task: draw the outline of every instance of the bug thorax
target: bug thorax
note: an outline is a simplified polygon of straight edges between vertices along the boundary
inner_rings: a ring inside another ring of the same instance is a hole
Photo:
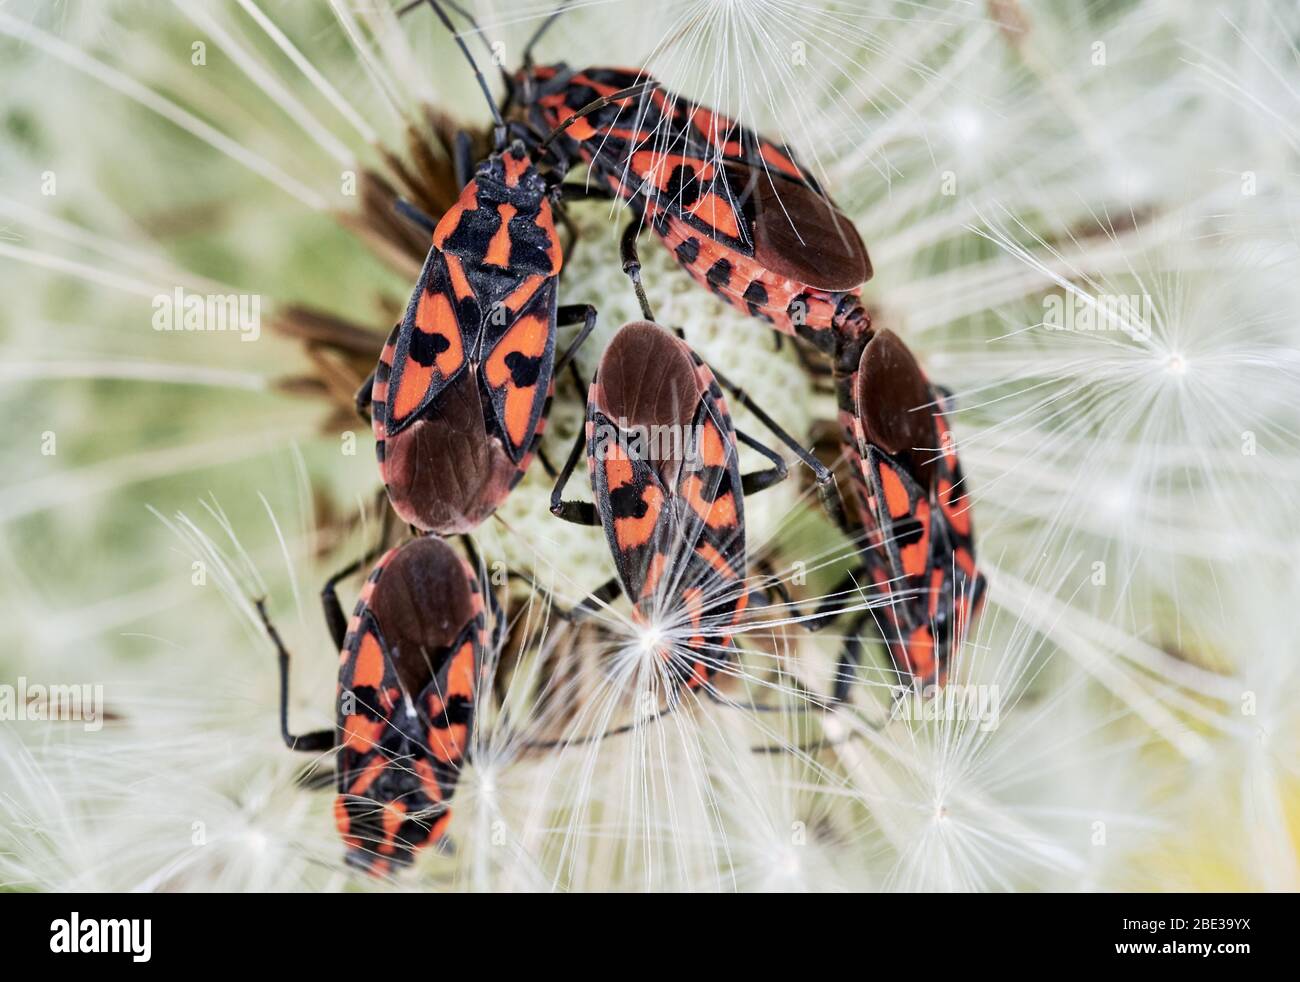
[[[492,154],[478,166],[475,176],[479,206],[511,205],[521,215],[535,215],[548,192],[548,185],[536,168],[527,149],[521,140],[516,140],[507,149]]]

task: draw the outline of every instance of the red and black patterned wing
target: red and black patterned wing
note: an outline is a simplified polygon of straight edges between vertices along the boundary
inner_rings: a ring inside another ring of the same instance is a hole
[[[392,551],[377,565],[364,588],[340,656],[338,705],[339,747],[335,817],[350,863],[378,876],[412,862],[416,850],[442,837],[449,819],[448,802],[454,789],[472,725],[474,695],[486,628],[478,584],[468,566],[441,540],[426,536]]]
[[[691,631],[684,646],[690,657],[679,651],[670,660],[670,668],[688,689],[700,688],[712,679],[728,655],[736,627],[749,602],[741,479],[734,430],[723,396],[710,370],[696,359],[697,372],[704,390],[692,428],[693,454],[688,466],[683,469],[674,500],[682,530],[672,564],[683,568],[675,575],[672,587],[679,618],[684,614]]]
[[[647,198],[647,213],[664,238],[682,238],[685,232],[674,228],[674,222],[739,254],[767,272],[809,289],[833,293],[858,289],[873,273],[863,241],[850,220],[820,193],[805,184],[738,161],[713,162],[698,156],[642,150],[631,155],[630,171],[639,178]]]
[[[497,338],[486,338],[492,345],[485,353],[480,372],[491,399],[492,410],[508,451],[517,463],[530,451],[547,403],[554,369],[558,278],[549,276],[532,284],[532,292],[517,302],[518,308],[504,304],[502,318],[506,325]]]
[[[974,559],[974,536],[971,512],[972,507],[967,486],[956,449],[956,445],[945,412],[935,411],[934,420],[938,439],[939,455],[936,461],[935,494],[943,519],[950,546],[958,570],[973,579],[978,576]],[[951,401],[951,394],[939,387],[934,387],[936,398],[946,408]]]
[[[701,381],[703,393],[692,427],[692,456],[676,488],[676,498],[685,505],[684,542],[695,550],[702,571],[720,580],[718,592],[733,593],[745,576],[746,566],[743,502],[738,456],[733,425],[720,389],[710,370],[697,360],[696,369]]]
[[[620,580],[626,594],[635,603],[654,596],[666,571],[675,534],[675,524],[665,488],[655,468],[619,437],[624,435],[617,423],[597,410],[588,410],[588,455],[593,493]]]
[[[584,155],[614,158],[618,149],[649,148],[668,153],[687,153],[708,160],[729,159],[771,172],[776,176],[802,184],[820,194],[820,185],[787,144],[773,140],[702,104],[659,87],[605,108],[572,123],[565,136],[571,145],[580,145]],[[537,87],[537,111],[534,117],[540,128],[550,129],[599,98],[643,84],[650,78],[642,68],[593,67],[577,71],[555,65],[534,67],[532,83]]]
[[[455,288],[444,254],[435,247],[430,249],[405,316],[389,341],[391,352],[386,351],[372,389],[376,428],[382,427],[387,438],[400,432],[433,403],[464,368],[477,340],[478,324],[461,320],[460,305],[464,299]]]
[[[984,579],[976,568],[968,498],[951,434],[942,409],[948,398],[928,382],[912,354],[894,333],[882,330],[864,349],[857,380],[857,427],[863,468],[870,490],[870,506],[881,533],[895,583],[890,592],[910,591],[894,605],[892,632],[886,632],[895,660],[919,679],[941,679],[953,647],[960,644],[983,596]]]
[[[660,326],[649,322],[633,322],[621,328],[606,348],[589,391],[587,422],[588,461],[596,504],[626,593],[636,604],[655,601],[659,590],[683,571],[675,562],[683,540],[678,507],[670,505],[691,449],[687,444],[703,395],[691,349]]]

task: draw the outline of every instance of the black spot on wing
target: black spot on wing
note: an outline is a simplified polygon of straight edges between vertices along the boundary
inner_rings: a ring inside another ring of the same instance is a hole
[[[698,260],[700,249],[700,243],[698,238],[690,237],[678,245],[675,250],[676,257],[681,264],[685,266],[691,266]]]
[[[732,262],[724,258],[720,258],[707,271],[706,278],[710,285],[716,289],[728,286],[730,282],[733,268]]]
[[[528,356],[516,351],[506,355],[505,364],[510,371],[513,385],[519,388],[526,388],[535,385],[538,380],[543,359],[539,356]]]
[[[418,329],[412,331],[407,355],[418,364],[426,368],[433,365],[437,356],[450,348],[450,341],[440,333],[428,333]]]
[[[463,256],[485,255],[492,238],[501,226],[501,217],[494,208],[475,208],[462,211],[459,221],[444,243],[444,251]]]
[[[612,513],[614,518],[630,518],[639,519],[644,517],[648,510],[648,505],[644,499],[643,490],[634,484],[627,484],[614,489],[610,492],[609,496]]]
[[[379,692],[376,688],[369,686],[363,686],[350,689],[355,699],[355,707],[356,715],[362,716],[371,721],[378,721],[386,719],[388,715],[379,707]]]
[[[550,272],[551,260],[547,250],[549,243],[547,237],[539,227],[529,222],[519,231],[513,223],[510,250],[510,265],[513,270],[540,273]]]
[[[667,201],[677,208],[687,208],[698,200],[701,193],[700,182],[695,168],[685,164],[677,164],[668,178],[664,193]]]

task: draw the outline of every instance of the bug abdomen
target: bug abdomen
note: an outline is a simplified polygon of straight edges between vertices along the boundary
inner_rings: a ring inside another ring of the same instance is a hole
[[[808,340],[824,352],[833,353],[836,349],[835,332],[850,328],[859,331],[865,329],[866,317],[857,290],[835,293],[816,289],[774,273],[742,253],[700,234],[680,219],[661,214],[654,227],[680,265],[701,285],[744,313],[765,321],[781,332]]]

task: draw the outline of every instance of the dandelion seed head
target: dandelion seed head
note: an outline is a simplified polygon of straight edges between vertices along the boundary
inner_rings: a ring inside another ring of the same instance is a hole
[[[648,657],[659,657],[666,639],[664,630],[658,622],[648,621],[638,625],[637,630],[638,637],[636,644],[639,654]]]
[[[969,107],[958,107],[949,114],[949,127],[953,138],[956,143],[967,146],[974,144],[980,140],[984,130],[983,122],[979,113]]]

